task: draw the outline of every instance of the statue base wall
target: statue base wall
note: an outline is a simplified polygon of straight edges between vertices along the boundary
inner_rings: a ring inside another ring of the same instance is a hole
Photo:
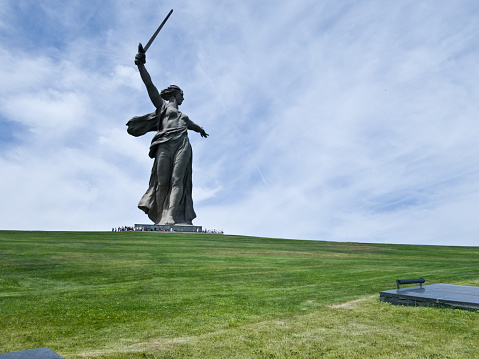
[[[142,229],[146,231],[152,231],[175,232],[182,232],[197,233],[201,233],[202,231],[202,226],[190,225],[167,225],[147,224],[135,224],[134,227],[137,228]]]

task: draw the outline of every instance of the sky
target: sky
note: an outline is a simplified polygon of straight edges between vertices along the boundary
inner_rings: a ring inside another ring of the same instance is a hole
[[[154,110],[133,61],[139,42],[146,43],[171,8],[174,12],[148,51],[146,66],[159,90],[175,83],[183,89],[185,100],[180,109],[211,135],[206,139],[191,130],[189,136],[193,149],[193,197],[197,217],[193,224],[231,234],[282,238],[356,242],[479,246],[479,3],[475,0],[400,1],[358,0],[171,1],[163,0],[0,0],[0,229],[108,231],[119,226],[151,222],[136,205],[147,188],[152,162],[147,153],[153,132],[137,138],[126,134],[126,121]]]

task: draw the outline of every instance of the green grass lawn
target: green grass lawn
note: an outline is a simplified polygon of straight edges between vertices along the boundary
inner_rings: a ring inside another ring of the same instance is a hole
[[[44,232],[0,231],[0,353],[43,347],[48,347],[66,358],[319,358],[479,358],[479,312],[431,308],[393,306],[379,301],[379,291],[395,288],[395,278],[425,277],[426,284],[443,283],[479,286],[479,248],[343,243],[272,239],[224,235],[130,232],[124,233]]]

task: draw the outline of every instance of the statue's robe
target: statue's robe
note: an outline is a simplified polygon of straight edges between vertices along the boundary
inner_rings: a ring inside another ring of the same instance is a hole
[[[148,189],[139,202],[138,207],[145,212],[155,224],[173,224],[166,223],[168,211],[176,224],[191,224],[196,215],[193,208],[192,191],[192,152],[187,133],[188,128],[197,131],[201,128],[191,121],[188,117],[172,106],[163,103],[162,107],[147,115],[134,117],[127,123],[129,135],[140,136],[152,131],[157,131],[151,142],[149,156],[154,159]],[[172,177],[173,173],[181,178],[180,182],[175,190],[182,194],[177,208],[170,208],[170,200],[172,188]],[[169,185],[165,187],[158,182],[159,176],[163,178],[167,176]],[[165,162],[160,165],[160,161],[168,161],[166,172],[158,173],[161,167],[165,172]]]

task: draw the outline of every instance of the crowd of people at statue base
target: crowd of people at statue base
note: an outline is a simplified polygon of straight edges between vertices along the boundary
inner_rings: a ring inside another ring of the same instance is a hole
[[[223,230],[209,229],[203,229],[202,233],[215,234],[224,234]]]
[[[135,231],[135,232],[139,231],[143,232],[144,231],[151,231],[149,232],[155,231],[149,227],[140,227],[124,226],[120,226],[122,227],[112,228],[112,232],[126,232]],[[162,229],[158,230],[157,231],[162,232],[167,232],[166,230]]]
[[[155,230],[150,227],[142,227],[126,226],[122,226],[120,227],[114,227],[112,228],[112,232],[128,232],[132,231],[137,232],[166,232],[164,233],[172,232],[176,232],[173,227],[169,230],[166,230],[162,228],[158,230]],[[197,233],[219,234],[224,234],[223,230],[209,229],[203,229],[202,231]],[[196,232],[192,232],[190,233],[194,233]]]

